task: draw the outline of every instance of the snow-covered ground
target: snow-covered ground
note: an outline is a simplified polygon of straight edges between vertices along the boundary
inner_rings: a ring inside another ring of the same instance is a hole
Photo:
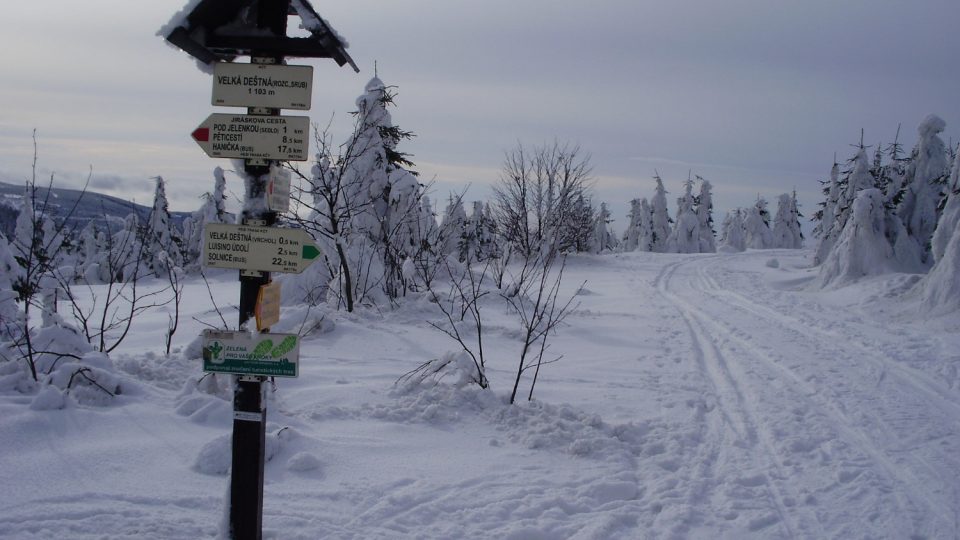
[[[956,538],[960,533],[960,315],[927,320],[917,314],[916,276],[889,274],[830,292],[811,290],[810,252],[784,250],[712,255],[627,254],[571,257],[565,278],[567,296],[587,279],[577,298],[580,303],[552,343],[550,354],[564,358],[542,370],[533,402],[506,403],[519,347],[517,325],[499,299],[488,297],[484,309],[492,391],[457,385],[456,375],[419,386],[393,384],[405,372],[458,347],[426,322],[441,316],[424,298],[409,298],[396,309],[352,314],[288,307],[275,331],[312,331],[303,341],[300,378],[279,380],[269,402],[263,536],[278,539],[355,538],[897,538]],[[103,407],[72,404],[61,410],[32,411],[31,398],[11,390],[0,393],[0,538],[207,538],[216,536],[227,490],[232,409],[226,393],[195,383],[201,374],[194,341],[203,321],[218,323],[202,282],[190,282],[186,319],[175,337],[181,351],[166,359],[161,353],[167,316],[158,310],[139,319],[134,335],[112,356],[130,391]],[[233,273],[213,277],[213,292],[233,323],[238,287]]]

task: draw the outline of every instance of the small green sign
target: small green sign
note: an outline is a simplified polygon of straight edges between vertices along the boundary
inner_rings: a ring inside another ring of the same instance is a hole
[[[299,336],[295,334],[262,334],[243,332],[212,330],[205,330],[203,334],[203,370],[207,372],[261,376],[298,377],[299,349]]]

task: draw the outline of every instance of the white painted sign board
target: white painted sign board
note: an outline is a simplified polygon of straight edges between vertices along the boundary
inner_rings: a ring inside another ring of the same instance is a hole
[[[291,175],[290,171],[276,167],[272,167],[270,173],[267,185],[267,205],[269,210],[281,213],[289,212],[290,205],[291,179]]]
[[[304,230],[229,224],[207,223],[204,227],[203,266],[209,267],[289,273],[299,273],[306,269],[320,253],[309,234]]]
[[[263,159],[295,161],[306,161],[308,158],[310,118],[305,116],[269,116],[213,113],[209,116],[191,135],[208,156],[218,158]]]
[[[311,91],[313,71],[312,66],[298,66],[270,64],[235,63],[219,62],[214,65],[212,97],[212,104],[220,106],[259,107],[304,110],[311,109]]]

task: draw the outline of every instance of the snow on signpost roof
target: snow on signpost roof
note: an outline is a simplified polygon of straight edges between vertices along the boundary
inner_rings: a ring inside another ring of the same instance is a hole
[[[157,33],[173,45],[187,52],[198,60],[202,69],[217,61],[231,61],[237,56],[250,55],[253,50],[293,57],[330,57],[342,66],[348,64],[358,73],[358,68],[346,50],[348,42],[334,30],[332,26],[317,13],[307,0],[289,0],[289,14],[298,16],[311,37],[291,37],[284,35],[275,35],[260,28],[256,22],[259,0],[190,0]]]

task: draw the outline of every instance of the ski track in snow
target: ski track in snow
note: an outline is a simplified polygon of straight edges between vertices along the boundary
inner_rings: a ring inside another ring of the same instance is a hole
[[[880,537],[915,538],[945,538],[957,532],[957,474],[960,458],[944,449],[957,449],[960,406],[947,389],[892,359],[877,348],[865,345],[862,337],[837,330],[824,330],[751,300],[744,294],[721,287],[710,273],[724,256],[690,258],[666,266],[652,284],[675,305],[687,325],[698,357],[733,430],[754,430],[764,450],[750,461],[768,463],[766,478],[775,487],[770,495],[784,524],[783,537],[833,537],[841,530],[845,536],[863,535],[865,529]],[[826,457],[810,460],[807,456],[830,443],[839,443]],[[834,369],[829,365],[847,362],[846,369]],[[837,479],[832,485],[821,482],[830,476]],[[790,422],[789,415],[797,415],[800,421]],[[877,392],[884,392],[884,399],[877,399]],[[856,500],[868,502],[858,508]],[[780,440],[788,432],[790,440]]]

